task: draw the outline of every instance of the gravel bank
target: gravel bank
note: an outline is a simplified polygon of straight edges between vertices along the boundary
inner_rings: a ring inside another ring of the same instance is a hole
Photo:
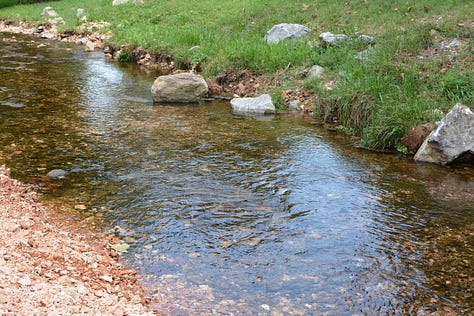
[[[120,264],[116,254],[106,248],[107,242],[113,242],[112,237],[102,236],[97,232],[87,232],[81,231],[71,223],[58,222],[53,210],[47,208],[39,201],[38,196],[33,187],[10,178],[8,170],[0,166],[0,315],[155,315],[149,308],[145,299],[145,292],[138,282],[135,272],[127,269]]]

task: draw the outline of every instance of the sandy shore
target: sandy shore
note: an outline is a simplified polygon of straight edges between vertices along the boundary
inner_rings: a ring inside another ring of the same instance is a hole
[[[0,315],[155,315],[147,306],[144,289],[140,286],[135,272],[122,266],[117,254],[106,247],[108,242],[114,242],[111,238],[94,231],[85,232],[71,223],[59,222],[53,211],[44,206],[39,200],[37,194],[32,186],[23,184],[11,178],[7,169],[0,166]]]

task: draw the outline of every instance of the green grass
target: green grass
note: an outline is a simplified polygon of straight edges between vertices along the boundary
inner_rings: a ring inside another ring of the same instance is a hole
[[[25,19],[40,22],[45,22],[39,15],[43,6],[52,6],[66,21],[65,29],[74,29],[81,23],[75,15],[77,7],[85,9],[89,21],[111,22],[109,29],[114,34],[111,40],[115,45],[127,44],[130,49],[140,46],[153,51],[161,51],[172,55],[178,65],[199,65],[204,77],[221,74],[228,70],[248,70],[257,74],[271,74],[290,66],[290,71],[318,64],[326,69],[325,78],[300,84],[315,90],[319,97],[314,112],[322,117],[329,113],[336,115],[344,130],[352,130],[368,146],[387,149],[400,148],[399,140],[407,130],[417,124],[437,120],[458,101],[473,107],[474,101],[473,59],[474,33],[474,0],[428,0],[422,1],[392,0],[314,1],[260,0],[203,0],[199,1],[179,0],[168,1],[156,0],[145,0],[145,4],[137,6],[130,4],[112,7],[111,0],[71,0],[14,6],[11,0],[0,0],[0,16],[12,19]],[[303,23],[315,31],[308,39],[268,46],[262,37],[275,23]],[[375,37],[377,45],[370,50],[366,61],[358,61],[353,56],[366,48],[356,43],[324,48],[318,46],[318,35],[325,31],[355,36],[365,34]],[[463,46],[457,50],[455,55],[433,54],[441,42],[449,43],[454,38],[463,41]],[[337,82],[329,92],[322,87],[329,79]]]

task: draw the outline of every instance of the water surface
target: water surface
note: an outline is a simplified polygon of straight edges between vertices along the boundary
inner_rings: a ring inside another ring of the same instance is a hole
[[[39,42],[28,37],[0,35],[0,162],[10,167],[15,177],[40,184],[47,199],[64,209],[85,208],[78,217],[93,218],[132,246],[124,257],[129,265],[138,270],[150,288],[156,309],[172,315],[195,315],[210,313],[226,315],[401,314],[470,314],[473,308],[474,206],[474,173],[470,167],[446,168],[415,163],[401,156],[377,154],[353,149],[349,140],[314,126],[310,118],[293,115],[261,119],[232,116],[228,103],[210,103],[198,105],[153,105],[149,90],[154,78],[143,74],[133,67],[105,61],[101,53],[86,53],[76,48],[50,42]],[[50,182],[43,175],[56,167],[68,171],[68,181]]]

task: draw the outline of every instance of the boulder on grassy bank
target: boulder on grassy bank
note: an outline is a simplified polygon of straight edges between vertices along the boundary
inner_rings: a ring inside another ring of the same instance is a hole
[[[42,11],[40,15],[42,17],[57,17],[59,16],[57,12],[51,7],[45,7]]]
[[[350,41],[350,39],[347,35],[343,34],[333,34],[329,32],[324,32],[319,35],[319,38],[322,46],[333,46],[337,45],[341,43]]]
[[[474,161],[474,113],[472,109],[458,103],[451,110],[442,120],[437,127],[425,140],[415,155],[415,161],[433,163],[443,165],[451,164],[457,162]]]
[[[231,104],[233,113],[239,115],[258,115],[275,114],[276,110],[271,98],[271,96],[267,94],[264,94],[258,97],[253,97],[235,98],[231,100]]]
[[[208,86],[206,82],[202,77],[202,76],[189,73],[178,74],[161,76],[156,79],[151,89],[153,96],[153,101],[159,103],[198,103],[208,92]]]
[[[307,36],[311,33],[311,29],[303,25],[295,24],[282,23],[272,27],[265,35],[265,39],[268,44],[274,44],[278,43],[283,40],[296,39],[303,38]]]

